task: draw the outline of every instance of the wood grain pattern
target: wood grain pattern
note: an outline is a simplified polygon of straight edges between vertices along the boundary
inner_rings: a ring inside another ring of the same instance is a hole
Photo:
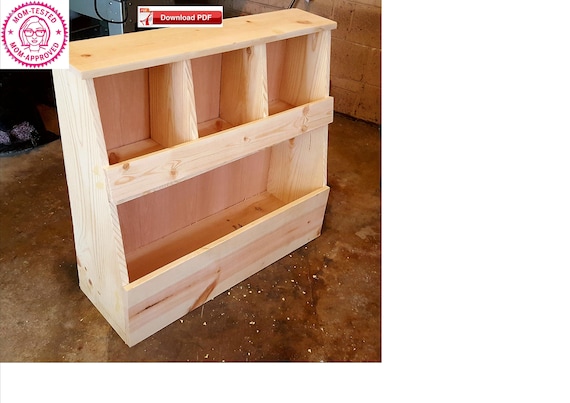
[[[279,99],[296,106],[322,98],[328,95],[330,82],[330,57],[331,31],[324,31],[305,36],[286,40],[284,63],[279,95]]]
[[[149,103],[148,70],[144,69],[97,78],[94,82],[102,126],[107,149],[112,149],[133,143],[150,137],[149,115]]]
[[[270,167],[267,190],[286,203],[303,196],[314,189],[326,185],[328,134],[328,127],[324,126],[305,133],[290,140],[276,145],[272,149]]]
[[[164,237],[147,244],[133,252],[127,253],[127,262],[130,281],[134,281],[172,262],[189,254],[254,221],[283,206],[283,202],[266,192],[265,192],[259,195],[249,198],[183,228]]]
[[[230,52],[226,52],[222,56],[221,87],[220,100],[220,118],[235,126],[261,119],[268,116],[266,51],[265,44],[261,44]]]
[[[125,253],[128,254],[150,243],[166,236],[183,228],[265,191],[267,184],[267,174],[269,167],[269,153],[267,149],[257,153],[207,172],[201,175],[119,205],[118,209],[123,236]]]
[[[298,135],[332,122],[333,116],[333,99],[328,97],[325,99],[289,110],[252,123],[247,124],[176,147],[156,152],[143,158],[138,158],[106,168],[112,199],[117,205],[197,175],[281,142],[286,141]]]
[[[150,137],[164,147],[171,147],[198,138],[196,111],[194,97],[194,87],[190,60],[153,67],[149,69]]]
[[[196,107],[197,122],[202,123],[219,117],[220,90],[221,82],[221,74],[222,54],[216,54],[210,56],[192,59],[191,63],[193,74],[194,88]]]
[[[266,44],[267,64],[268,90],[268,99],[270,104],[279,100],[281,81],[283,77],[283,68],[285,61],[286,40],[268,43]]]
[[[296,201],[276,210],[253,222],[188,255],[145,276],[125,287],[128,296],[129,314],[129,345],[135,344],[179,318],[198,306],[196,302],[200,299],[210,300],[224,291],[313,239],[319,236],[329,191],[329,187],[323,187]],[[207,297],[203,297],[207,290]]]
[[[219,29],[204,28],[200,29],[176,28],[168,28],[131,33],[116,36],[96,38],[70,42],[70,67],[84,79],[114,74],[216,54],[244,48],[250,46],[328,30],[336,28],[337,22],[294,8],[279,11],[233,18],[224,21],[224,27]]]
[[[108,150],[108,156],[109,164],[114,164],[134,158],[152,153],[152,152],[164,149],[164,146],[149,138]]]
[[[327,126],[333,120],[333,100],[329,95],[330,31],[337,23],[297,9],[293,9],[229,19],[221,29],[172,28],[70,42],[70,69],[53,71],[72,214],[80,288],[130,347],[222,292],[320,235],[329,192],[326,182],[327,148]]]
[[[233,127],[233,125],[219,118],[215,118],[210,120],[202,122],[203,123],[198,124],[198,129],[199,137],[204,137],[208,135],[223,131]]]
[[[53,76],[60,126],[61,137],[71,208],[80,287],[122,338],[127,337],[127,319],[125,315],[125,296],[121,286],[128,284],[128,278],[120,228],[118,222],[116,207],[109,203],[106,183],[103,168],[108,164],[99,112],[95,87],[93,80],[80,80],[76,76],[67,74],[64,70],[53,70]]]

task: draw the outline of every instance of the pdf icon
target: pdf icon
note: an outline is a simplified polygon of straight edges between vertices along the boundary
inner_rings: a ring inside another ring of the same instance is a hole
[[[26,2],[12,7],[7,15],[3,15],[2,34],[2,50],[1,67],[14,69],[21,68],[37,68],[41,69],[68,68],[68,46],[67,9],[64,16],[56,7],[44,2]]]

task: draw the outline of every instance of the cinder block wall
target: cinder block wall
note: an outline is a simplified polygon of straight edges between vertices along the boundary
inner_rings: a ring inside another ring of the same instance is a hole
[[[335,20],[338,24],[338,28],[332,32],[331,69],[331,94],[335,99],[335,110],[366,121],[381,124],[381,91],[380,66],[381,56],[381,0],[312,0],[308,2],[304,0],[297,0],[295,7]],[[234,10],[249,14],[255,14],[287,8],[291,5],[291,0],[223,0],[217,3]]]

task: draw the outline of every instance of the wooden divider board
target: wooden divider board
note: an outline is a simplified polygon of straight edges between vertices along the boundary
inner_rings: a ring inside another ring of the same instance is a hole
[[[164,147],[170,147],[190,141],[198,138],[197,122],[191,62],[187,60],[149,68],[150,133],[150,137]]]
[[[268,191],[284,202],[289,203],[305,195],[314,189],[319,188],[326,185],[328,134],[328,127],[324,126],[311,131],[274,146],[272,151],[268,181],[267,187]]]
[[[263,118],[268,116],[266,58],[265,43],[230,52],[224,53],[222,57],[221,85],[220,96],[220,118],[235,126]]]

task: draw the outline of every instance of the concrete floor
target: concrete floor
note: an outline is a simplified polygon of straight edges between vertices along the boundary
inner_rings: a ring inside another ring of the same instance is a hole
[[[107,362],[214,361],[218,362],[279,361],[369,362],[381,360],[380,282],[380,137],[378,127],[335,114],[335,122],[330,125],[329,154],[329,183],[331,191],[321,236],[185,316],[132,348],[128,348],[79,289],[70,212],[60,140],[55,141],[24,154],[0,158],[0,362]],[[47,129],[57,130],[53,111],[43,109]]]

